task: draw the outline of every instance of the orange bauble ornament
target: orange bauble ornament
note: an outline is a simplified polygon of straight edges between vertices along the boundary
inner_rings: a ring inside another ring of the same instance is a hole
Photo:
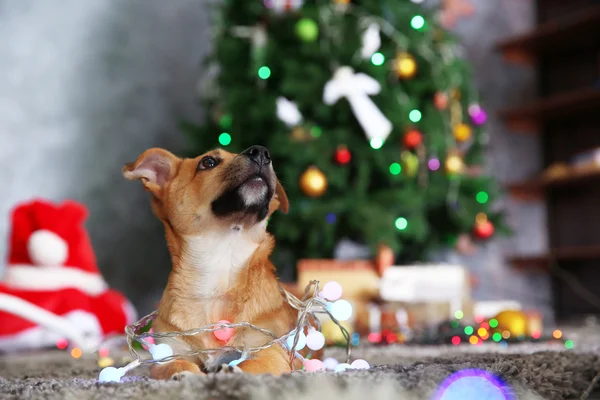
[[[405,134],[404,139],[404,143],[405,147],[409,149],[413,149],[419,146],[422,142],[423,138],[421,132],[415,129],[412,129]]]

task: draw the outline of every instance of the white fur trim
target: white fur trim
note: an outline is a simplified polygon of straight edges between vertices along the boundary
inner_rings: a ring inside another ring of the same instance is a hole
[[[61,237],[51,231],[42,229],[32,233],[29,238],[27,244],[28,253],[31,260],[35,265],[43,265],[45,266],[60,265],[64,264],[68,256],[68,245]]]
[[[52,346],[60,339],[65,338],[70,344],[80,347],[84,350],[91,350],[99,343],[102,333],[98,320],[94,315],[80,310],[75,310],[63,316],[59,316],[17,297],[0,293],[0,310],[13,314],[37,324],[37,326],[9,336],[0,337],[0,349],[6,351],[18,350]]]
[[[68,267],[50,266],[40,267],[25,265],[8,265],[5,271],[3,283],[12,288],[34,291],[38,291],[59,290],[69,288],[75,288],[93,296],[100,294],[107,289],[107,285],[101,275],[87,272],[82,270]]]

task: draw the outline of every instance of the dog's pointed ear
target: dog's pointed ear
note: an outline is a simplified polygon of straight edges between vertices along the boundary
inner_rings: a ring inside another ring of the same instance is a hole
[[[153,148],[143,152],[136,161],[125,165],[122,170],[124,177],[129,180],[141,180],[146,190],[159,197],[166,184],[174,177],[181,160],[181,159],[166,150],[159,148]]]
[[[279,206],[278,208],[285,214],[287,214],[289,210],[289,201],[284,189],[279,180],[277,180],[275,194],[275,198],[276,196],[278,203],[279,201]]]

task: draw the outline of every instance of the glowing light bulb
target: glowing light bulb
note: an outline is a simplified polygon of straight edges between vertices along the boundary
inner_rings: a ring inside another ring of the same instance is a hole
[[[68,343],[66,339],[59,339],[56,343],[57,348],[63,350],[67,348],[68,347]]]
[[[120,382],[120,379],[124,376],[124,372],[122,368],[106,367],[100,372],[98,380],[101,383],[116,382]]]
[[[397,219],[396,218],[395,225],[398,230],[404,230],[407,228],[408,224],[408,222],[406,218],[401,217]]]
[[[435,158],[433,158],[428,161],[428,168],[432,171],[438,171],[441,165],[439,159]]]
[[[553,337],[556,339],[560,339],[562,336],[562,332],[558,329],[553,332]]]
[[[111,366],[114,364],[114,360],[112,358],[108,357],[100,357],[98,361],[98,366],[102,368]]]
[[[412,28],[416,30],[420,30],[424,28],[426,24],[425,20],[423,17],[419,15],[415,15],[411,20],[410,24]]]
[[[574,346],[574,342],[571,340],[566,340],[564,346],[565,344],[565,348],[570,349],[572,349]]]
[[[349,319],[352,315],[352,306],[348,301],[344,300],[337,300],[332,304],[331,309],[331,313],[337,320],[341,321],[345,321]]]
[[[259,78],[263,79],[264,80],[268,79],[271,75],[271,71],[269,67],[265,66],[263,66],[259,68],[258,73]]]
[[[334,370],[336,372],[342,372],[346,370],[347,369],[352,369],[352,367],[350,364],[346,363],[341,363],[336,366]]]
[[[354,369],[370,369],[370,364],[366,361],[362,359],[357,359],[351,363],[351,367]]]
[[[334,281],[330,281],[325,284],[321,293],[322,293],[322,297],[330,301],[334,301],[339,299],[342,295],[342,287],[338,282]]]
[[[374,149],[380,149],[383,145],[383,140],[379,138],[374,138],[370,140],[370,146]]]
[[[323,360],[324,367],[329,370],[334,370],[339,364],[339,363],[336,359],[332,358],[325,358],[327,359]]]
[[[409,118],[411,122],[415,123],[419,122],[422,118],[422,114],[419,110],[415,109],[413,109],[409,114]]]
[[[165,358],[170,357],[173,355],[173,350],[168,344],[162,343],[157,345],[152,345],[152,343],[149,347],[149,351],[152,356],[154,360],[160,360]]]
[[[496,342],[500,342],[502,339],[502,334],[498,332],[495,332],[492,336],[493,341]]]
[[[81,349],[79,348],[73,348],[71,351],[71,356],[76,359],[77,359],[81,357],[83,353]]]
[[[470,326],[466,326],[464,329],[464,333],[467,335],[472,335],[474,331],[474,328]]]
[[[451,340],[453,345],[457,346],[458,345],[461,343],[461,338],[458,336],[453,336]]]
[[[226,146],[230,144],[232,140],[231,134],[224,132],[220,134],[218,140],[221,145]]]
[[[489,326],[492,328],[496,328],[498,325],[498,321],[495,319],[491,319],[489,322]]]
[[[469,342],[474,345],[476,345],[479,341],[479,340],[476,336],[472,336],[469,338]]]
[[[464,317],[464,313],[460,310],[457,310],[454,314],[455,318],[459,320],[463,318]]]
[[[489,198],[489,197],[488,193],[484,192],[485,191],[481,191],[477,193],[476,197],[476,201],[481,204],[486,204]]]
[[[393,175],[398,175],[401,173],[402,169],[400,164],[398,163],[392,163],[389,168],[390,173]]]
[[[234,331],[234,328],[224,327],[220,329],[213,332],[214,336],[219,340],[225,342],[229,341],[233,335]],[[230,324],[231,322],[227,320],[221,320],[217,322],[223,324]]]
[[[299,332],[298,336],[298,340],[296,345],[295,350],[296,351],[302,350],[306,345],[307,344],[307,340],[306,336],[303,332]],[[296,335],[292,335],[287,338],[286,342],[288,349],[292,349]]]
[[[378,53],[374,53],[371,58],[371,62],[376,66],[380,66],[384,64],[385,60],[385,56],[381,53],[377,52]]]
[[[307,336],[306,340],[306,344],[308,348],[314,351],[320,350],[320,349],[324,347],[325,343],[325,339],[324,335],[320,332],[316,330],[312,330]]]
[[[307,372],[314,372],[325,369],[323,362],[317,359],[305,359],[303,363],[304,367]]]

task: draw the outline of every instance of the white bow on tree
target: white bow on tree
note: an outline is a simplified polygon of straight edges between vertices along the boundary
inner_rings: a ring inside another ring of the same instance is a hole
[[[351,67],[343,66],[336,71],[332,79],[327,82],[324,88],[323,100],[326,104],[331,105],[335,104],[341,97],[345,97],[349,102],[354,115],[365,132],[366,136],[370,140],[377,138],[384,142],[391,133],[393,128],[391,123],[383,114],[369,96],[378,94],[381,90],[381,85],[373,78],[363,73],[355,73]]]
[[[294,102],[290,101],[284,97],[278,97],[276,101],[276,110],[278,118],[282,121],[289,127],[297,126],[303,121],[303,117],[297,106]]]
[[[380,30],[379,25],[375,23],[371,23],[366,30],[363,35],[362,40],[361,55],[363,59],[368,59],[372,57],[374,53],[378,51],[381,45]]]

